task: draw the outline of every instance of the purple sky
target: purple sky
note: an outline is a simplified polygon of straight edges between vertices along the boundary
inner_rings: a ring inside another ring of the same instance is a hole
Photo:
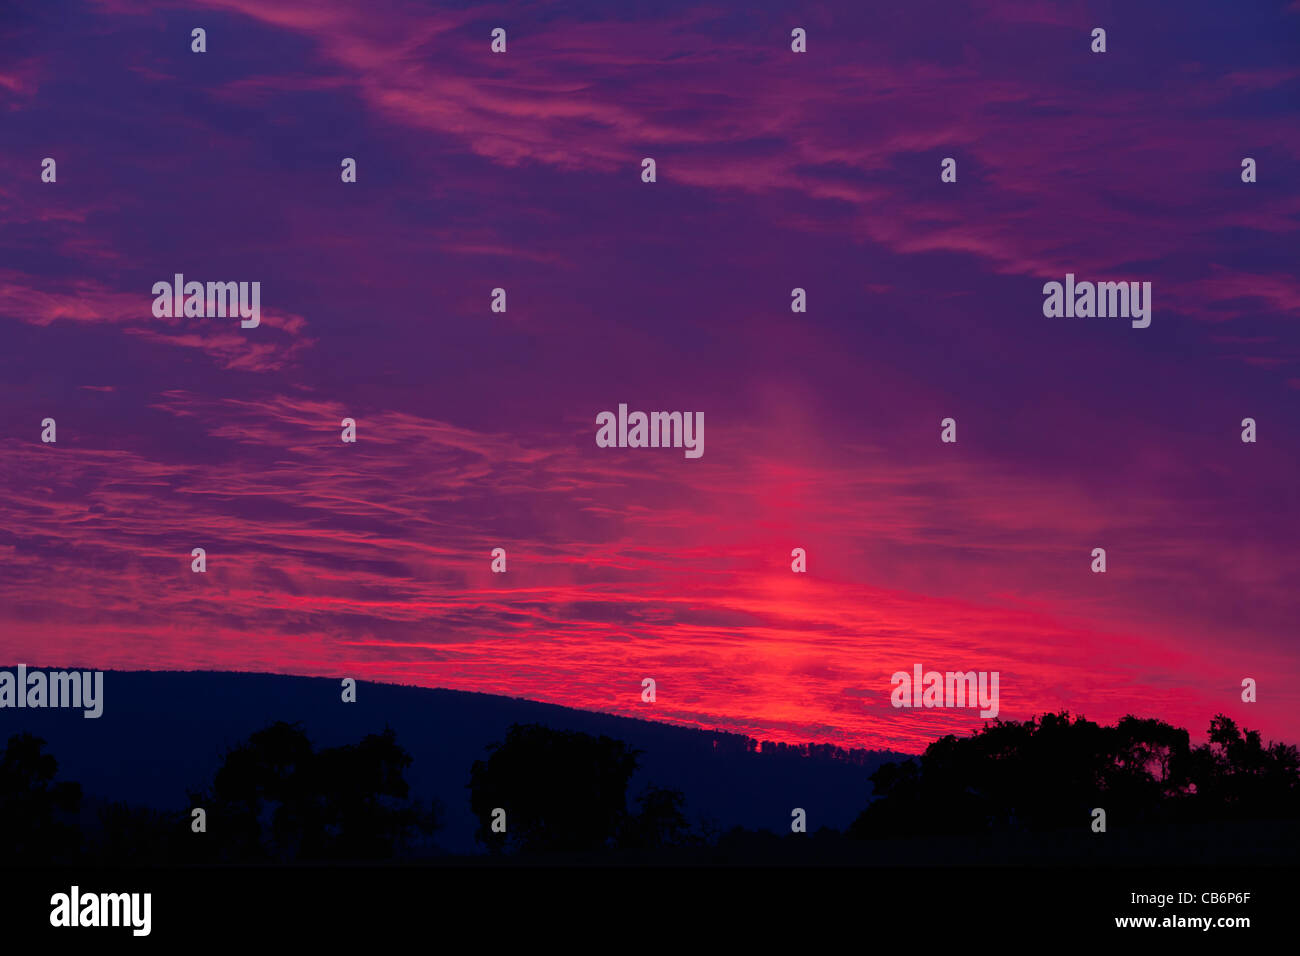
[[[107,0],[11,5],[0,12],[0,581],[0,660],[47,666],[216,668],[346,676],[479,690],[787,739],[907,747],[979,724],[973,712],[893,710],[888,675],[900,669],[999,670],[1004,718],[1064,707],[1106,721],[1132,711],[1203,730],[1217,711],[1290,741],[1300,738],[1297,461],[1300,444],[1300,3],[1030,3],[783,4],[551,3],[448,9],[425,3],[225,0],[182,4]],[[705,412],[706,453],[596,448],[594,416],[618,406]],[[154,318],[150,287],[179,271],[192,279],[261,281],[263,321]],[[1042,284],[1065,276],[1152,282],[1153,321],[1043,317]],[[790,573],[791,548],[808,549],[809,573]],[[358,444],[339,442],[342,417],[358,420]],[[943,417],[958,420],[958,444],[939,443]],[[1245,676],[1260,681],[1258,704],[1239,701]],[[488,553],[508,550],[508,574],[491,574]],[[208,573],[189,572],[194,546],[208,549]],[[495,26],[508,30],[508,54],[488,51]],[[340,182],[341,158],[357,158],[358,183]],[[957,159],[958,182],[940,183],[940,159]],[[1107,549],[1107,574],[1089,572],[1092,548]],[[207,30],[207,54],[190,53],[191,28]],[[1089,52],[1092,28],[1106,28],[1108,53]],[[492,288],[507,289],[508,313],[489,311]],[[57,419],[58,444],[40,443],[44,417]],[[808,53],[790,52],[794,26],[808,30]],[[807,289],[808,313],[790,312],[793,287]],[[1245,416],[1258,420],[1258,443],[1239,440]],[[40,182],[42,158],[57,159],[57,183]],[[655,705],[639,700],[645,676],[659,682]],[[1258,161],[1258,183],[1240,181],[1245,156]],[[640,181],[645,156],[657,159],[658,182]]]

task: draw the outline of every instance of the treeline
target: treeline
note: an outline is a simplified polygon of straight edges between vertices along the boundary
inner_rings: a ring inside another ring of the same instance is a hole
[[[708,821],[692,822],[682,792],[650,784],[632,797],[628,791],[642,754],[618,739],[516,724],[471,767],[467,787],[481,845],[498,855],[575,854],[590,858],[622,854],[746,851],[804,840],[819,848],[835,848],[885,838],[1095,831],[1098,809],[1111,828],[1130,831],[1154,825],[1251,820],[1300,821],[1300,759],[1294,746],[1269,743],[1220,714],[1211,721],[1207,742],[1192,747],[1187,731],[1156,720],[1127,717],[1111,728],[1060,712],[1021,722],[994,721],[968,737],[947,736],[932,743],[921,757],[884,765],[869,777],[875,796],[844,834],[824,827],[813,834],[720,829]],[[434,857],[444,807],[414,798],[405,777],[412,760],[390,729],[342,747],[316,749],[298,724],[275,723],[226,753],[209,786],[189,794],[188,806],[166,813],[118,804],[85,806],[79,785],[57,779],[57,763],[35,736],[15,735],[0,756],[0,820],[10,863],[250,863],[388,861]],[[828,745],[776,747],[772,750],[800,756],[854,754]],[[718,748],[749,747],[738,734]],[[78,825],[89,812],[95,825]]]
[[[774,754],[805,758],[814,758],[841,762],[856,766],[866,766],[874,762],[878,756],[877,752],[858,748],[846,749],[830,744],[803,743],[795,744],[767,741],[761,743],[754,741],[754,752],[765,754]]]
[[[713,746],[716,752],[731,754],[759,754],[809,758],[846,763],[855,766],[867,766],[877,761],[880,752],[861,748],[844,748],[831,744],[803,743],[792,744],[770,741],[761,741],[748,736],[714,729]]]
[[[872,776],[875,798],[848,830],[850,837],[906,836],[1007,830],[1036,831],[1075,827],[1102,809],[1111,825],[1125,826],[1246,820],[1292,820],[1300,818],[1300,755],[1294,745],[1263,744],[1258,731],[1243,731],[1223,714],[1212,718],[1206,743],[1191,747],[1187,731],[1158,720],[1126,717],[1110,728],[1063,712],[1021,722],[993,722],[969,737],[946,736],[930,744],[920,758],[883,766]]]

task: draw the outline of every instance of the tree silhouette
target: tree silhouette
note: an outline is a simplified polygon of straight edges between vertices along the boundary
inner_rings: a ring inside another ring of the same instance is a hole
[[[703,841],[691,831],[690,823],[684,813],[685,797],[679,790],[660,787],[652,784],[647,786],[638,797],[639,812],[627,818],[618,840],[619,846],[631,849],[655,849],[696,844]]]
[[[254,734],[227,754],[208,791],[191,795],[192,803],[207,810],[208,833],[195,846],[204,848],[211,857],[224,861],[255,862],[376,860],[393,858],[409,848],[417,835],[432,833],[437,825],[437,808],[423,809],[412,801],[404,774],[412,759],[397,743],[393,730],[366,736],[357,744],[316,751],[300,725],[278,722]]]
[[[1291,818],[1300,815],[1300,757],[1295,746],[1278,743],[1263,747],[1258,731],[1239,731],[1234,721],[1224,715],[1217,715],[1211,723],[1207,743],[1193,751],[1188,761],[1192,792],[1189,802],[1200,815],[1226,819],[1261,817]]]
[[[45,740],[24,732],[10,737],[0,760],[0,831],[4,832],[7,854],[11,860],[28,864],[44,864],[62,862],[71,858],[80,847],[80,832],[70,820],[81,807],[81,787],[75,782],[54,782],[58,767],[56,759],[44,751]]]
[[[1104,806],[1112,820],[1155,822],[1253,818],[1300,818],[1300,760],[1295,747],[1281,744],[1264,747],[1256,731],[1239,732],[1234,722],[1219,714],[1211,722],[1208,743],[1191,748],[1187,731],[1157,720],[1126,717],[1110,728],[1061,712],[1022,722],[994,721],[966,739],[948,735],[930,744],[920,759],[884,765],[871,777],[876,798],[849,828],[849,836],[864,837],[978,832],[997,829],[1036,830],[1077,826],[1095,806]]]
[[[611,844],[626,824],[626,790],[640,755],[621,741],[570,731],[556,731],[539,724],[511,725],[503,742],[490,744],[488,761],[474,761],[470,776],[471,808],[480,821],[477,838],[495,851],[510,847],[529,852],[594,850]],[[506,810],[507,833],[492,833],[492,814],[497,807]]]

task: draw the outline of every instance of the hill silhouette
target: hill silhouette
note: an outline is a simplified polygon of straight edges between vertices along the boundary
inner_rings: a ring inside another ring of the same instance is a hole
[[[341,703],[339,680],[263,674],[162,672],[105,672],[105,707],[100,719],[85,719],[79,710],[27,709],[5,711],[4,737],[25,732],[43,739],[58,763],[58,780],[77,781],[83,791],[82,826],[94,827],[102,813],[135,810],[174,811],[210,785],[226,754],[276,722],[298,724],[317,749],[343,748],[391,729],[412,759],[404,774],[415,799],[439,805],[438,846],[451,853],[480,853],[484,846],[474,838],[482,823],[471,811],[469,785],[472,765],[488,758],[488,746],[506,739],[511,726],[525,724],[612,738],[639,752],[638,766],[628,783],[628,793],[661,805],[673,803],[672,790],[684,797],[684,807],[667,806],[661,817],[671,820],[675,810],[715,831],[787,829],[792,807],[805,808],[811,829],[848,827],[871,796],[871,776],[880,766],[908,755],[884,751],[844,750],[824,745],[806,747],[762,746],[742,735],[696,729],[478,693],[361,682],[355,703]]]

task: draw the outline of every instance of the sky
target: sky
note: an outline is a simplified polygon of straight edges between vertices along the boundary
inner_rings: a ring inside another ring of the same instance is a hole
[[[783,740],[908,750],[981,725],[977,710],[892,708],[890,675],[899,670],[998,671],[1003,720],[1063,709],[1105,722],[1133,712],[1203,732],[1217,712],[1290,743],[1300,741],[1298,449],[1300,445],[1300,2],[1089,4],[994,0],[860,4],[572,2],[450,6],[416,2],[57,0],[0,9],[0,661],[48,667],[270,671],[480,691]],[[152,286],[179,273],[198,281],[260,281],[262,321],[154,317]],[[1083,279],[1151,282],[1152,323],[1043,315],[1044,282]],[[618,408],[703,412],[705,451],[597,447],[595,417]],[[507,53],[490,52],[492,28],[507,30]],[[791,572],[791,549],[806,549],[807,573]],[[1242,158],[1256,160],[1259,181],[1242,183]],[[1107,30],[1107,52],[1090,52],[1094,27]],[[191,53],[192,28],[205,29],[207,53]],[[939,441],[945,417],[957,421],[957,443]],[[489,570],[495,547],[507,550],[507,573]],[[341,182],[342,158],[356,159],[357,182]],[[192,548],[206,549],[207,572],[191,572]],[[957,160],[957,182],[940,181],[943,158]],[[340,441],[343,417],[356,419],[356,443]],[[1258,441],[1242,442],[1242,418],[1257,420]],[[1245,677],[1258,681],[1258,702],[1240,700]],[[793,28],[807,30],[807,53],[791,51]],[[507,312],[490,310],[493,288],[507,290]],[[807,312],[791,312],[793,288],[806,289]],[[42,419],[56,419],[57,442],[42,443]],[[43,158],[56,159],[57,181],[41,182]]]

